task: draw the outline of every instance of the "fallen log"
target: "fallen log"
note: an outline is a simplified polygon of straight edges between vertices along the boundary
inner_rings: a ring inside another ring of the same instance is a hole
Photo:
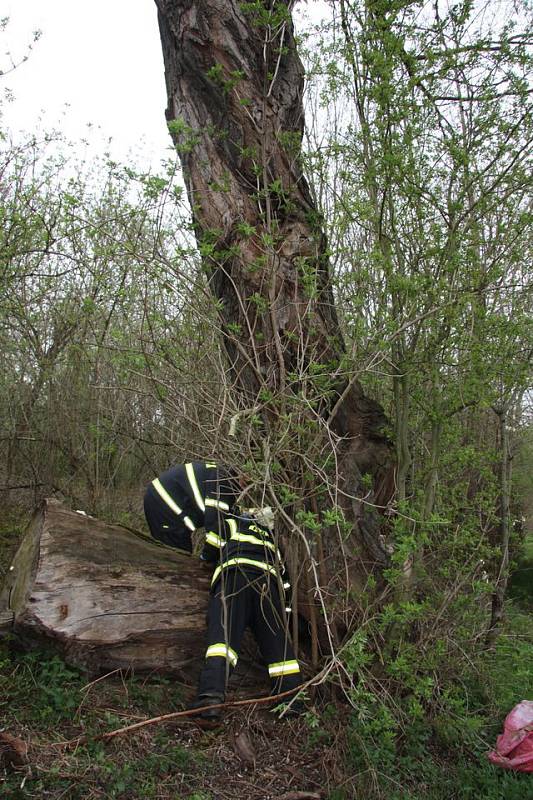
[[[12,563],[0,596],[0,628],[11,633],[26,648],[48,646],[53,648],[69,663],[96,675],[119,669],[141,672],[153,671],[177,675],[186,683],[195,683],[205,651],[204,634],[211,571],[197,559],[188,557],[143,535],[118,525],[111,525],[79,512],[73,512],[54,499],[48,499],[36,510]],[[240,671],[242,685],[258,686],[267,681],[244,659]]]

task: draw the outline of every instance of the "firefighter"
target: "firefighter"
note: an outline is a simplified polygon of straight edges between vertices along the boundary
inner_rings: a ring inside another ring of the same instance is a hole
[[[224,531],[223,524],[224,516],[235,508],[240,489],[238,475],[234,470],[211,462],[193,461],[172,467],[151,482],[146,491],[144,499],[144,509],[147,522],[152,536],[159,541],[188,554],[192,552],[191,533],[202,527],[216,535]]]
[[[223,528],[218,531],[206,530],[206,543],[201,557],[216,565],[212,579],[208,613],[207,647],[204,665],[200,677],[197,698],[192,707],[197,708],[223,703],[228,678],[237,661],[242,638],[246,628],[250,627],[267,665],[273,694],[296,689],[301,683],[300,669],[289,638],[287,621],[290,610],[286,598],[290,585],[269,525],[250,515],[227,514],[223,522]],[[212,708],[198,714],[201,718],[216,721],[220,715],[220,709]]]

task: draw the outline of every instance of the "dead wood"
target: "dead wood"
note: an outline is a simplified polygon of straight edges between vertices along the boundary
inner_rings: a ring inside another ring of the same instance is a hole
[[[277,800],[320,800],[325,795],[318,793],[314,792],[300,791],[292,791],[279,796]]]
[[[136,723],[91,737],[83,735],[68,741],[58,743],[54,746],[65,749],[71,749],[90,742],[107,741],[119,736],[136,732],[145,727],[187,717],[193,717],[206,710],[220,709],[244,706],[252,706],[278,703],[281,699],[289,702],[290,697],[298,690],[292,689],[282,693],[260,697],[254,697],[240,700],[228,701],[222,703],[174,712],[143,720]],[[217,725],[199,719],[198,724],[202,727],[216,727]],[[310,685],[310,681],[298,688],[303,689]]]
[[[12,767],[17,767],[22,766],[28,763],[28,747],[27,743],[7,732],[0,732],[0,765],[7,768]]]
[[[46,500],[34,515],[8,573],[6,582],[0,594],[0,616],[4,632],[9,631],[24,647],[47,646],[54,648],[69,663],[96,675],[115,670],[153,671],[179,674],[195,682],[203,656],[205,620],[211,573],[198,560],[184,556],[142,534],[70,510],[55,500]]]

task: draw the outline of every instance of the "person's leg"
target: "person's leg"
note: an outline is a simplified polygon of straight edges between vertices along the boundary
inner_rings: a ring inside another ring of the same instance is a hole
[[[259,580],[254,581],[253,606],[253,617],[252,628],[262,654],[267,664],[271,681],[272,695],[298,688],[301,682],[301,676],[299,664],[295,658],[294,652],[290,639],[276,579],[267,574]]]
[[[207,645],[205,662],[200,675],[197,700],[194,705],[200,706],[202,699],[214,699],[218,702],[223,702],[228,679],[237,662],[239,649],[248,619],[248,587],[246,577],[239,569],[224,570],[209,599]]]

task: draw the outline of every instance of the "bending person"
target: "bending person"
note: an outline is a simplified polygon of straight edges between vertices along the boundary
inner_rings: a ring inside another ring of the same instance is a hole
[[[206,531],[206,544],[201,557],[218,565],[213,573],[208,613],[207,647],[205,661],[200,677],[197,698],[192,708],[214,705],[224,702],[227,681],[238,660],[240,647],[245,628],[250,627],[268,667],[273,695],[297,688],[301,682],[300,669],[289,638],[287,621],[290,611],[286,599],[286,592],[290,587],[271,531],[254,517],[233,515],[225,518],[223,531]],[[214,708],[198,713],[203,719],[217,720],[221,710]]]

